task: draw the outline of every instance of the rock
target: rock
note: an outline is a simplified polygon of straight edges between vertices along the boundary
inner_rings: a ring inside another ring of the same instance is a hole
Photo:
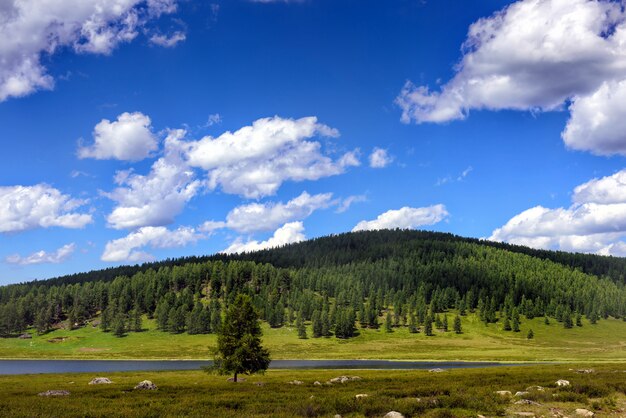
[[[305,382],[298,380],[294,380],[287,383],[290,383],[288,384],[297,385],[301,385]]]
[[[504,390],[500,390],[502,391],[496,391],[495,393],[501,396],[512,396],[512,393],[510,391]]]
[[[21,335],[17,338],[22,339],[32,339],[32,335],[27,333],[25,333]]]
[[[138,390],[156,390],[157,388],[157,386],[155,384],[148,380],[144,380],[134,387],[134,389]]]
[[[102,384],[112,384],[113,382],[109,379],[105,377],[99,377],[92,379],[89,383],[89,385]]]
[[[526,391],[544,391],[545,389],[541,386],[531,386],[527,388],[526,387]]]
[[[595,413],[586,409],[582,408],[579,408],[575,410],[576,415],[584,417],[594,417],[595,415]]]
[[[246,382],[246,379],[242,377],[238,377],[236,383]],[[226,380],[229,382],[235,382],[234,377],[231,377]]]
[[[358,401],[358,399],[362,399],[370,396],[367,394],[358,394],[356,395],[355,396],[355,397]]]
[[[593,369],[580,369],[576,370],[576,373],[585,374],[590,374],[595,372],[595,370]]]
[[[339,376],[334,378],[330,379],[329,383],[345,383],[351,381],[357,381],[362,380],[362,378],[358,376]]]
[[[531,417],[535,418],[535,414],[531,412],[515,412],[514,414],[518,416]]]
[[[444,372],[446,370],[439,368],[428,369],[429,372],[438,373]]]
[[[515,402],[514,403],[514,404],[521,405],[529,405],[540,406],[542,405],[534,401],[526,399],[523,399]]]
[[[561,380],[557,380],[556,383],[557,386],[562,387],[570,386],[570,382],[566,380],[560,379]]]
[[[47,390],[49,391],[42,392],[37,395],[40,396],[47,397],[56,396],[66,396],[70,395],[70,392],[65,390]]]
[[[313,384],[313,385],[318,386],[322,386],[322,383],[318,381],[315,381]]]
[[[394,411],[390,411],[383,417],[386,418],[404,418],[404,415],[399,412]]]
[[[333,418],[341,418],[343,417],[339,414],[337,414],[333,416],[335,417]]]
[[[520,397],[528,395],[530,393],[527,391],[520,391],[516,392],[514,396],[516,397]]]
[[[479,414],[478,413],[477,418],[487,418],[485,416]]]

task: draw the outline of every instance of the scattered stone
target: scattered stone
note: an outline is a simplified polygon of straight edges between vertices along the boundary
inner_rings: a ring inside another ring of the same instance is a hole
[[[261,386],[265,386],[265,383],[263,382],[255,382],[254,385],[261,387]]]
[[[297,385],[301,385],[305,382],[298,380],[294,380],[287,383],[290,383],[288,384]]]
[[[89,382],[89,385],[102,384],[110,384],[114,383],[108,378],[104,377],[96,377]]]
[[[479,414],[478,413],[477,418],[487,418],[485,416]]]
[[[91,322],[91,324],[93,328],[97,328],[99,325],[100,327],[101,321],[99,320],[95,320]]]
[[[518,416],[531,417],[535,418],[535,414],[531,412],[515,412],[514,414]]]
[[[339,414],[337,414],[333,416],[335,417],[333,418],[341,418],[343,417]]]
[[[66,396],[70,395],[70,392],[65,390],[47,390],[49,391],[42,392],[37,395],[40,396],[47,397],[56,396]]]
[[[531,386],[527,388],[526,387],[526,391],[544,391],[545,389],[541,386]]]
[[[17,338],[22,339],[32,339],[32,335],[27,333],[25,333],[21,335]]]
[[[134,387],[135,390],[156,390],[157,388],[157,386],[155,384],[148,380],[144,380]]]
[[[429,372],[438,373],[444,372],[446,370],[439,368],[428,369]]]
[[[561,380],[557,380],[556,383],[557,386],[562,387],[570,386],[570,382],[566,380],[560,379]]]
[[[585,374],[590,374],[595,372],[595,370],[593,369],[580,369],[576,370],[576,373]]]
[[[238,377],[236,383],[241,383],[246,381],[246,379],[242,377]],[[235,381],[234,377],[231,377],[226,380],[229,382],[235,382]]]
[[[516,397],[520,397],[528,395],[530,393],[527,391],[520,391],[516,392],[514,396]]]
[[[594,412],[588,410],[583,408],[579,408],[575,410],[576,415],[584,417],[593,417],[595,416]]]
[[[345,383],[351,381],[357,381],[362,380],[362,378],[358,376],[341,376],[330,379],[329,383]]]
[[[496,391],[495,393],[501,396],[512,396],[512,395],[511,391],[506,390],[502,390],[500,391]]]
[[[515,404],[520,405],[528,405],[541,406],[541,404],[531,400],[525,399],[520,400],[513,403]]]
[[[399,412],[394,411],[390,411],[383,417],[386,418],[404,418],[404,415]]]
[[[367,394],[358,394],[354,397],[358,400],[358,399],[362,399],[370,396]]]
[[[321,382],[317,381],[316,381],[312,384],[316,386],[321,386],[322,384]]]

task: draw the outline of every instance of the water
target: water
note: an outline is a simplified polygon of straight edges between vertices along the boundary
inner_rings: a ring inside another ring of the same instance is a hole
[[[49,373],[75,373],[86,372],[95,373],[133,371],[191,370],[198,370],[202,367],[211,365],[211,361],[185,360],[160,361],[156,360],[0,360],[0,375],[32,374]],[[437,362],[413,361],[362,360],[273,360],[270,365],[270,369],[385,369],[389,370],[398,369],[430,369],[437,368],[446,369],[492,367],[519,365],[493,362]]]

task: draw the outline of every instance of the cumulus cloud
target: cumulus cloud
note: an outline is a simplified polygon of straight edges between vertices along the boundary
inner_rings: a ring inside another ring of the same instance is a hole
[[[176,46],[180,42],[186,40],[186,34],[181,31],[177,31],[169,35],[154,34],[150,39],[150,42],[156,45],[164,47],[169,48]]]
[[[135,228],[145,226],[160,226],[172,223],[174,219],[184,208],[186,203],[197,194],[203,182],[196,180],[192,169],[186,166],[180,155],[168,145],[184,135],[184,131],[170,131],[166,141],[166,153],[153,164],[150,172],[146,175],[135,174],[130,170],[118,172],[114,180],[120,187],[103,195],[115,201],[117,205],[107,217],[108,225],[116,229]]]
[[[234,242],[226,249],[223,252],[228,254],[257,251],[264,249],[277,247],[292,243],[300,242],[306,239],[304,232],[304,227],[302,222],[292,222],[284,225],[275,231],[272,237],[265,241],[261,241],[251,240],[244,243],[240,238]]]
[[[567,146],[600,154],[626,153],[626,136],[623,126],[623,100],[625,88],[622,83],[626,80],[626,13],[620,2],[605,0],[521,0],[486,18],[481,19],[471,25],[463,48],[463,56],[456,68],[454,77],[435,91],[407,82],[395,101],[402,110],[402,122],[443,122],[466,118],[471,109],[508,109],[541,111],[562,110],[571,99],[571,119],[563,134]]]
[[[137,37],[140,31],[146,30],[149,22],[165,13],[173,13],[176,9],[176,0],[63,0],[49,1],[43,6],[39,0],[4,1],[0,7],[0,54],[0,102],[12,97],[21,97],[42,89],[53,89],[54,80],[42,63],[42,56],[49,56],[63,48],[70,48],[79,53],[110,54],[117,45],[131,41]]]
[[[387,149],[383,149],[376,147],[372,152],[369,157],[369,163],[370,167],[375,168],[384,168],[393,161],[392,157],[388,155]]]
[[[414,229],[421,226],[436,224],[446,218],[449,214],[444,205],[440,204],[431,206],[418,208],[406,207],[396,210],[390,210],[378,216],[375,220],[367,221],[365,220],[360,222],[353,228],[352,232],[367,230],[393,229],[397,228],[406,229]]]
[[[341,200],[338,204],[338,206],[335,212],[338,213],[343,213],[347,211],[350,207],[352,204],[367,201],[367,196],[365,195],[351,195],[353,196],[349,196],[346,198]]]
[[[291,200],[286,203],[255,203],[239,206],[230,211],[227,216],[225,222],[208,221],[200,228],[206,232],[210,232],[220,228],[228,228],[241,233],[247,233],[273,230],[288,222],[298,220],[302,220],[309,216],[316,210],[326,208],[335,203],[332,200],[332,193],[311,195],[305,192]]]
[[[79,158],[113,159],[132,161],[138,161],[148,157],[158,149],[158,140],[151,130],[151,121],[149,117],[139,112],[129,113],[125,112],[118,116],[117,120],[113,122],[104,119],[95,126],[93,134],[94,140],[94,144],[86,147],[79,147],[78,152]]]
[[[109,262],[120,262],[125,261],[138,262],[142,262],[154,260],[154,256],[147,252],[140,250],[146,246],[155,249],[182,247],[195,242],[205,237],[193,228],[189,227],[180,227],[174,230],[170,230],[161,226],[157,227],[147,226],[132,232],[125,237],[108,242],[102,255],[101,260]]]
[[[37,228],[59,227],[68,228],[81,228],[92,222],[92,215],[75,211],[86,203],[84,200],[75,199],[46,184],[38,184],[33,186],[6,186],[0,187],[0,232],[17,232]]]
[[[346,153],[335,161],[323,152],[321,142],[307,140],[315,136],[339,137],[338,131],[325,125],[318,123],[316,117],[308,117],[294,120],[277,117],[258,119],[250,126],[244,127],[234,132],[227,132],[216,138],[208,136],[196,141],[179,142],[179,146],[182,150],[190,166],[200,168],[207,171],[209,189],[213,190],[219,188],[226,193],[239,195],[249,198],[257,198],[275,194],[284,181],[294,181],[313,180],[343,173],[349,167],[359,165],[357,150]]]
[[[65,245],[51,253],[42,250],[27,256],[23,257],[18,254],[14,254],[6,257],[5,261],[9,264],[28,265],[52,263],[55,264],[61,263],[68,259],[72,255],[75,250],[75,243]]]
[[[493,231],[489,239],[538,248],[620,255],[625,247],[623,239],[626,235],[626,169],[612,175],[592,180],[575,188],[573,196],[573,203],[570,207],[553,209],[537,206],[524,211],[510,219],[505,225]]]

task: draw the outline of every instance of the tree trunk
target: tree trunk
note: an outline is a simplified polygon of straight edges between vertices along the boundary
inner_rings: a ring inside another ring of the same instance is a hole
[[[237,379],[237,373],[235,373],[234,376],[234,381],[236,384],[238,380]]]

